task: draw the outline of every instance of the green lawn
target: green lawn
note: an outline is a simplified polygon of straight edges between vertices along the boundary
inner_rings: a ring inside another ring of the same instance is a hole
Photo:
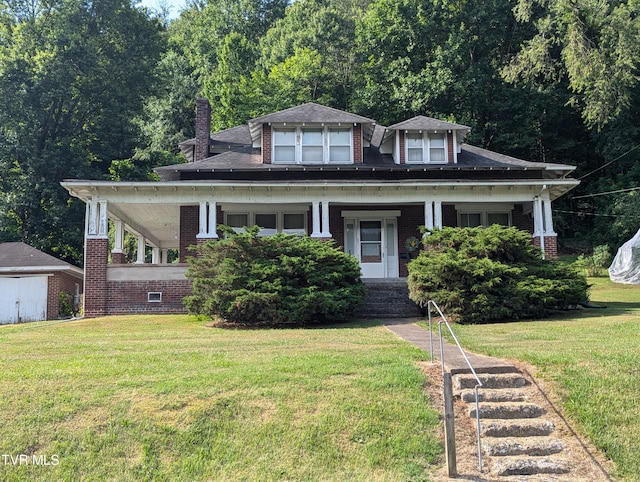
[[[368,481],[427,480],[428,473],[441,465],[440,416],[431,406],[424,390],[425,380],[416,362],[427,355],[401,341],[376,322],[321,329],[258,330],[238,331],[208,328],[186,316],[139,316],[92,319],[56,324],[30,324],[0,328],[0,480],[168,480],[215,480]],[[23,454],[52,465],[13,465],[9,457]]]
[[[454,325],[454,330],[463,346],[471,350],[498,357],[516,359],[531,363],[537,367],[541,376],[551,381],[561,399],[566,415],[576,423],[581,431],[616,464],[616,475],[626,481],[640,480],[640,286],[612,284],[607,278],[589,279],[592,284],[591,302],[607,305],[607,309],[563,313],[547,321],[476,325]]]

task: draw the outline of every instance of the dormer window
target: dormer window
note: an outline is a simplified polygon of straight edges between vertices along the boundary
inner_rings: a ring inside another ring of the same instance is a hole
[[[446,133],[411,132],[407,132],[405,136],[406,142],[406,158],[408,163],[447,163],[447,152]]]
[[[273,127],[273,151],[272,162],[286,164],[322,164],[337,163],[346,164],[353,163],[353,131],[351,127],[337,126],[308,126],[286,127]]]

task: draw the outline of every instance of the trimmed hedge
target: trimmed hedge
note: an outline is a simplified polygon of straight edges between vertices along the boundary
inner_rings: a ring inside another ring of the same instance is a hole
[[[211,241],[194,248],[197,256],[189,259],[190,265],[186,275],[192,284],[192,294],[183,300],[190,313],[220,318],[231,323],[274,325],[290,324],[301,325],[313,323],[340,322],[352,319],[361,308],[364,298],[364,286],[360,279],[360,268],[356,259],[335,247],[333,242],[325,242],[308,237],[285,234],[261,237],[258,228],[250,228],[240,235],[222,227],[227,232],[227,237],[218,241]]]
[[[588,301],[588,285],[585,277],[569,266],[553,261],[542,260],[539,249],[533,245],[530,234],[517,229],[495,225],[488,228],[445,228],[426,234],[423,238],[424,251],[408,265],[410,298],[420,306],[426,307],[429,300],[434,300],[446,314],[461,323],[484,323],[547,316],[553,309],[565,309]]]

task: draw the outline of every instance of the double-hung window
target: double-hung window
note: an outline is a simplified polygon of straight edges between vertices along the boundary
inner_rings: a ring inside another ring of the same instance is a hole
[[[273,147],[272,162],[287,164],[306,164],[353,163],[353,132],[351,127],[331,126],[321,126],[273,127]]]
[[[406,162],[411,163],[447,163],[446,138],[446,133],[440,133],[406,132],[405,136],[406,152]]]
[[[295,163],[296,159],[296,129],[278,129],[273,131],[274,158],[277,162],[290,163]]]

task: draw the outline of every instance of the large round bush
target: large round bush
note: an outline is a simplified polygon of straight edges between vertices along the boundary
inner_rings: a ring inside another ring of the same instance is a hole
[[[444,228],[425,235],[423,239],[424,251],[408,265],[410,298],[422,307],[426,307],[429,300],[433,300],[443,309],[444,313],[462,323],[482,323],[544,316],[554,309],[562,309],[588,301],[588,285],[585,277],[571,267],[561,263],[541,259],[539,248],[534,246],[530,234],[517,229],[495,225],[488,228]]]
[[[333,242],[325,242],[308,237],[285,234],[260,237],[258,227],[239,234],[229,232],[227,237],[218,241],[210,241],[196,248],[196,256],[191,258],[187,276],[192,284],[192,295],[185,298],[185,303],[190,313],[204,315],[234,323],[251,324],[302,324],[346,321],[354,317],[362,306],[364,295],[364,287],[360,279],[360,268],[356,259],[335,247]]]

